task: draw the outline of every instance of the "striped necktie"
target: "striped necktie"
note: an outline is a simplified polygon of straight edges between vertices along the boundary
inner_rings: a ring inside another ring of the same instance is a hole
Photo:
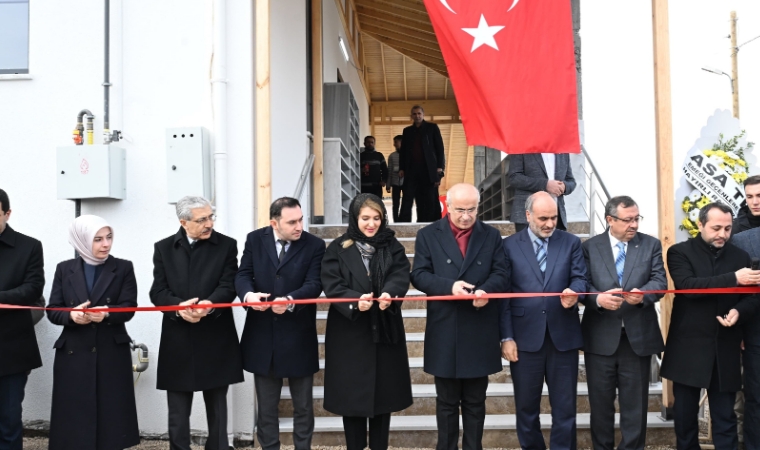
[[[621,287],[623,283],[623,277],[625,261],[626,254],[625,251],[625,244],[622,242],[618,242],[616,246],[618,247],[619,251],[618,255],[615,262],[616,270],[618,276],[618,280]]]
[[[547,254],[545,247],[545,240],[538,238],[534,242],[537,247],[536,252],[536,256],[539,267],[542,273],[545,273],[546,268],[546,264]]]

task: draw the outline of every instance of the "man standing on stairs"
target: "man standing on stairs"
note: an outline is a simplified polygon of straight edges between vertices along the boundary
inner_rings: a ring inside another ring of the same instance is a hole
[[[386,180],[388,176],[388,169],[385,158],[382,153],[376,151],[375,146],[376,139],[372,136],[366,136],[364,140],[364,150],[360,155],[361,185],[361,193],[366,193],[373,194],[382,199]]]
[[[417,206],[417,222],[437,222],[441,217],[441,212],[438,191],[441,179],[444,175],[445,159],[443,141],[438,125],[424,120],[424,110],[420,105],[414,105],[411,111],[413,124],[405,128],[402,135],[402,147],[400,151],[400,167],[399,176],[404,178],[404,194],[401,205],[401,211],[399,215],[399,222],[411,222],[413,201]]]
[[[662,295],[632,293],[638,291],[667,290],[667,278],[663,263],[661,242],[657,239],[637,231],[641,218],[637,204],[631,197],[619,196],[608,200],[605,209],[605,216],[608,226],[607,231],[588,240],[582,246],[588,272],[589,290],[600,294],[587,296],[583,302],[586,307],[581,325],[591,413],[591,434],[594,450],[613,450],[615,446],[615,400],[617,387],[620,410],[620,427],[622,439],[617,448],[621,450],[641,450],[645,447],[647,420],[651,356],[664,351],[664,344],[655,308]],[[620,295],[620,290],[631,293]]]
[[[540,154],[526,154],[510,155],[510,161],[508,173],[509,183],[515,190],[513,200],[511,221],[515,223],[516,231],[520,231],[528,227],[526,217],[522,209],[527,198],[534,193],[542,191],[547,192],[555,198],[558,206],[558,219],[556,228],[560,230],[567,230],[568,223],[565,208],[564,197],[572,193],[576,189],[576,184],[570,164],[570,154],[562,154],[542,153]]]
[[[552,450],[574,450],[576,446],[576,406],[579,351],[583,343],[577,305],[580,292],[587,292],[586,269],[580,240],[577,236],[556,229],[558,218],[557,204],[552,196],[545,192],[537,192],[526,199],[525,208],[528,228],[505,239],[503,243],[513,293],[563,293],[555,296],[535,296],[506,299],[502,302],[501,321],[502,355],[509,361],[515,396],[517,435],[522,448],[546,449],[539,418],[544,379],[548,388],[552,419],[550,442]]]
[[[326,248],[323,240],[303,231],[303,216],[299,201],[293,198],[284,197],[274,201],[270,207],[270,225],[249,233],[235,282],[235,288],[241,301],[249,306],[241,342],[244,370],[253,373],[258,408],[257,439],[263,450],[280,450],[278,407],[283,385],[283,379],[287,378],[293,404],[293,442],[296,450],[310,450],[314,424],[313,399],[313,374],[319,370],[315,304],[286,304],[271,306],[258,304],[262,302],[318,298],[322,289],[320,277],[321,264]]]
[[[732,231],[734,235],[760,226],[760,175],[754,175],[747,178],[743,184],[745,192],[745,205],[740,208],[733,222]]]
[[[387,192],[392,194],[392,212],[393,222],[395,223],[399,221],[400,202],[403,183],[403,177],[399,176],[400,164],[400,152],[402,141],[402,135],[398,135],[394,137],[393,145],[395,150],[388,158],[388,176],[386,184],[386,188]]]
[[[437,450],[457,450],[459,435],[459,412],[461,407],[463,429],[463,450],[481,450],[485,415],[485,405],[488,376],[503,370],[499,348],[499,301],[479,298],[484,294],[508,292],[509,286],[508,270],[501,248],[501,236],[498,230],[476,219],[479,197],[478,189],[468,184],[457,184],[449,189],[447,195],[448,215],[420,230],[416,237],[414,265],[411,275],[412,285],[429,296],[447,295],[470,296],[467,300],[428,302],[424,350],[424,371],[435,376],[436,395],[436,412],[438,435]]]

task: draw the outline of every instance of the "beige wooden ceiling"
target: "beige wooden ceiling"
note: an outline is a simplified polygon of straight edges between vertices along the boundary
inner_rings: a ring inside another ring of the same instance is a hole
[[[421,0],[354,0],[360,23],[365,80],[371,102],[372,132],[377,141],[377,149],[387,156],[393,152],[392,137],[403,133],[403,128],[412,124],[409,116],[412,105],[419,104],[424,107],[426,120],[440,124],[446,155],[446,175],[442,182],[440,191],[443,195],[451,185],[462,182],[473,183],[473,148],[467,145],[453,89],[427,13]]]

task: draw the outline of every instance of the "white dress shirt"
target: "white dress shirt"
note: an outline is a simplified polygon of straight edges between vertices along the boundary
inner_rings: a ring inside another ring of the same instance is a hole
[[[547,175],[549,180],[555,180],[556,162],[556,155],[552,153],[541,153],[542,158],[546,169]]]
[[[279,241],[281,240],[274,228],[272,229],[275,242],[276,255],[279,257],[279,255],[282,249],[282,245]],[[291,241],[286,241],[285,249],[286,254],[291,245]],[[293,312],[295,304],[289,304],[287,309],[289,312]],[[254,294],[253,292],[248,292],[243,300],[244,302],[247,301],[248,296]],[[290,300],[293,300],[292,296],[285,297]],[[268,299],[265,301],[270,301],[274,299]]]

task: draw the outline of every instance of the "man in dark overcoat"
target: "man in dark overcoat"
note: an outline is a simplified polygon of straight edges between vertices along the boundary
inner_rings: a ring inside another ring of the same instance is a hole
[[[0,401],[0,449],[21,450],[23,434],[22,417],[22,405],[27,378],[31,370],[42,366],[31,313],[27,310],[0,310]],[[0,188],[0,304],[22,306],[34,306],[41,297],[44,285],[43,251],[41,243],[37,240],[17,232],[7,224],[11,214],[9,198],[6,192]]]
[[[229,385],[244,381],[239,343],[232,312],[229,308],[192,308],[197,304],[230,303],[235,300],[234,280],[237,269],[237,245],[235,240],[213,230],[215,216],[209,202],[201,197],[184,197],[178,201],[176,208],[181,227],[176,234],[156,243],[154,257],[154,280],[150,292],[151,301],[157,306],[180,305],[186,306],[185,310],[165,312],[163,320],[157,374],[157,389],[166,390],[169,412],[169,437],[172,450],[190,450],[190,416],[194,391],[203,391],[208,423],[208,437],[205,450],[224,450],[228,449],[227,430],[227,393]]]
[[[424,346],[424,371],[435,376],[438,437],[437,450],[456,450],[459,437],[459,411],[461,406],[463,429],[463,449],[470,450],[480,449],[485,418],[485,405],[488,376],[503,369],[499,346],[499,301],[477,298],[473,300],[429,302],[427,306],[427,321]],[[498,230],[476,219],[479,197],[478,189],[468,184],[458,184],[449,189],[447,196],[448,215],[418,231],[415,246],[415,257],[411,280],[415,287],[429,296],[446,295],[464,295],[475,293],[476,297],[489,293],[505,293],[509,288],[506,262],[501,246],[501,237]]]
[[[411,111],[412,124],[403,130],[402,143],[399,159],[399,177],[404,178],[404,193],[399,214],[399,222],[411,222],[413,202],[417,204],[417,222],[435,222],[441,218],[441,212],[438,191],[440,181],[444,174],[445,162],[445,155],[443,142],[440,130],[437,124],[425,121],[423,108],[416,104]]]
[[[245,326],[241,340],[244,370],[253,373],[258,407],[257,438],[263,450],[280,450],[278,410],[284,378],[287,378],[293,404],[293,442],[296,450],[310,450],[314,423],[313,400],[313,374],[319,370],[316,318],[316,304],[284,304],[271,307],[256,305],[262,301],[310,299],[319,297],[322,290],[320,276],[322,259],[325,253],[325,241],[303,230],[303,214],[298,199],[285,197],[275,200],[270,207],[270,225],[252,232],[248,235],[235,284],[239,298],[248,305]]]
[[[651,356],[665,350],[655,306],[663,294],[645,294],[632,291],[667,290],[667,277],[664,266],[660,240],[637,231],[641,218],[635,200],[625,195],[609,199],[605,208],[605,217],[608,226],[607,230],[583,243],[583,251],[589,284],[589,292],[598,292],[598,295],[587,295],[583,301],[586,307],[582,319],[583,346],[591,410],[591,433],[594,450],[613,450],[615,446],[615,400],[617,396],[620,407],[620,435],[619,450],[643,450],[646,440],[647,415],[649,402],[649,384]]]
[[[736,393],[742,388],[740,352],[742,337],[742,324],[751,319],[760,305],[760,299],[750,294],[681,294],[675,296],[669,331],[661,371],[662,376],[673,381],[675,430],[678,449],[699,449],[698,413],[701,389],[707,389],[715,448],[726,449],[738,449],[737,423],[734,408]],[[700,210],[698,224],[699,236],[673,246],[667,252],[667,265],[676,290],[715,288],[731,288],[741,285],[757,285],[760,281],[760,271],[750,270],[750,256],[729,241],[732,227],[732,211],[728,206],[718,203],[710,203]]]

